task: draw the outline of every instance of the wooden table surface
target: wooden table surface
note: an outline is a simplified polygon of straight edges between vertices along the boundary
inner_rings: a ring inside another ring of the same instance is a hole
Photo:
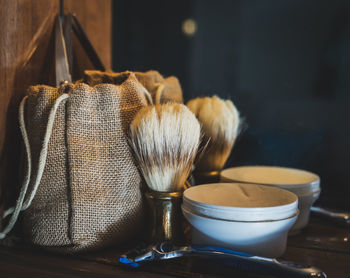
[[[28,247],[8,247],[0,246],[0,277],[92,277],[156,277],[199,277],[204,278],[221,277],[264,278],[275,277],[239,271],[206,259],[198,258],[183,258],[149,264],[135,270],[119,265],[116,259],[124,250],[118,250],[114,249],[76,256],[54,254]],[[311,223],[302,233],[289,237],[287,250],[282,259],[316,266],[324,271],[329,277],[344,278],[350,277],[350,227],[336,226],[332,223],[312,217]]]

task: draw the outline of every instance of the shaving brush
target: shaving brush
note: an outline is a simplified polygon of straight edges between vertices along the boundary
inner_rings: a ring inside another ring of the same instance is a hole
[[[195,181],[197,184],[214,182],[218,182],[220,173],[226,162],[232,150],[234,143],[239,131],[240,120],[238,111],[231,100],[223,100],[216,96],[210,97],[198,98],[191,100],[187,103],[187,107],[195,114],[202,126],[203,133],[204,137],[203,141],[208,143],[206,149],[199,158],[195,165],[194,176]]]
[[[184,186],[192,166],[200,143],[201,131],[200,125],[194,114],[183,104],[168,103],[166,104],[158,104],[144,107],[138,112],[130,126],[130,144],[135,153],[135,157],[141,172],[150,190],[145,194],[151,208],[152,230],[150,241],[153,243],[167,241],[178,243],[184,242],[182,226],[182,216],[180,208]]]

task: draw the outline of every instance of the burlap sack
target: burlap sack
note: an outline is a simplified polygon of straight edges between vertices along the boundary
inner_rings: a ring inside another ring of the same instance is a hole
[[[54,117],[51,135],[48,142],[47,155],[42,174],[33,200],[23,217],[23,230],[27,239],[34,244],[64,252],[73,252],[98,249],[113,244],[117,244],[134,236],[142,225],[143,212],[141,187],[142,181],[127,143],[126,132],[136,112],[146,104],[144,89],[132,72],[119,74],[119,79],[113,84],[102,84],[92,87],[82,83],[64,85],[59,89],[42,85],[30,87],[25,106],[25,123],[32,155],[32,168],[28,193],[34,189],[39,168],[43,166],[38,155],[43,152],[43,142],[47,133],[49,115]]]
[[[153,70],[151,70],[144,73],[138,72],[134,72],[139,82],[151,93],[154,103],[158,102],[163,103],[170,102],[170,101],[174,102],[183,103],[183,99],[182,90],[179,82],[177,78],[172,76],[165,78],[158,72]],[[114,84],[118,83],[120,78],[123,73],[105,72],[97,71],[93,70],[89,70],[84,72],[84,77],[83,81],[91,86],[103,83],[109,83]],[[160,97],[159,101],[156,100],[156,93],[158,89],[160,84],[164,85]]]

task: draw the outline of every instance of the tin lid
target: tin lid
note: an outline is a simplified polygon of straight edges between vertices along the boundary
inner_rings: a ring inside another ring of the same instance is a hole
[[[302,196],[314,193],[320,191],[320,179],[318,175],[308,171],[291,168],[272,166],[243,166],[239,167],[229,168],[222,171],[220,177],[222,182],[235,182],[259,184],[273,186],[285,189],[294,193],[299,196]]]

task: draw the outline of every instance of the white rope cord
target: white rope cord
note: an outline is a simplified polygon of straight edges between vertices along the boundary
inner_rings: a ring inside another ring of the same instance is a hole
[[[13,213],[6,227],[0,234],[0,239],[5,238],[7,234],[11,231],[16,222],[18,218],[19,213],[29,207],[36,193],[42,177],[46,162],[48,146],[49,140],[52,133],[52,130],[57,110],[60,103],[65,99],[69,97],[69,94],[64,94],[57,98],[54,105],[49,114],[47,126],[42,148],[40,152],[39,159],[38,171],[34,185],[32,191],[29,196],[25,202],[23,202],[27,191],[30,180],[32,163],[31,158],[31,154],[29,141],[28,136],[25,125],[24,116],[24,106],[26,101],[28,97],[24,97],[20,104],[19,113],[20,130],[21,130],[26,150],[27,156],[27,164],[28,162],[27,172],[18,198],[16,202],[16,206],[8,209],[4,214],[4,218]]]
[[[26,151],[27,157],[27,170],[23,185],[19,196],[16,203],[16,206],[8,209],[4,212],[4,214],[3,218],[5,218],[9,215],[13,213],[18,207],[22,207],[23,200],[29,184],[31,169],[31,154],[29,142],[25,126],[24,117],[24,107],[26,100],[29,96],[25,96],[21,102],[20,104],[19,111],[19,118],[20,128],[24,143]]]
[[[160,104],[162,94],[165,86],[163,86],[165,85],[161,83],[157,83],[158,87],[155,95],[155,104]]]

